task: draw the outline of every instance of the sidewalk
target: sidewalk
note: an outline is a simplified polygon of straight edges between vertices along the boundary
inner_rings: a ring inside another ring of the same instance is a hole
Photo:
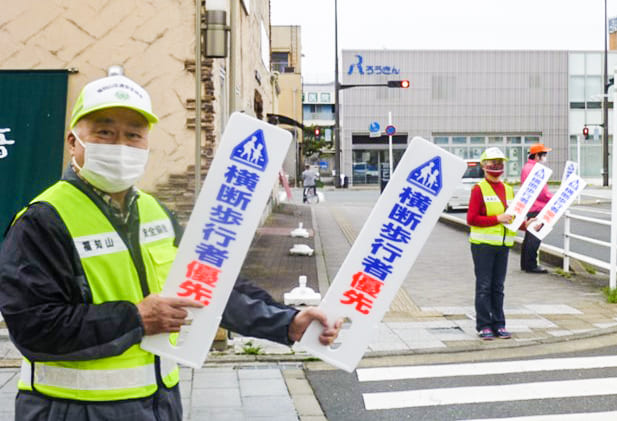
[[[568,279],[556,274],[530,275],[519,270],[519,253],[511,252],[505,290],[505,308],[508,329],[514,334],[511,340],[481,341],[476,334],[473,308],[474,286],[473,269],[466,232],[443,223],[438,223],[379,328],[378,334],[371,342],[361,365],[378,356],[472,351],[495,348],[522,347],[532,344],[551,343],[617,332],[617,305],[607,304],[599,289],[608,282],[600,276],[578,276]],[[194,370],[185,367],[181,368],[181,386],[185,420],[238,421],[242,420],[321,421],[326,420],[303,372],[303,363],[311,356],[301,351],[258,339],[233,335],[225,352],[211,352],[203,368]],[[299,275],[306,275],[310,287],[324,295],[370,211],[368,206],[360,204],[339,205],[327,201],[313,206],[301,205],[298,191],[294,190],[294,199],[277,207],[256,234],[240,274],[267,289],[275,299],[283,301],[283,294],[297,286]],[[0,333],[0,357],[4,368],[0,368],[0,419],[12,419],[19,360],[19,355],[8,339],[8,332],[4,328]],[[312,257],[289,255],[289,249],[295,244],[307,244],[316,251]],[[292,238],[289,234],[300,223],[312,233],[309,238]]]

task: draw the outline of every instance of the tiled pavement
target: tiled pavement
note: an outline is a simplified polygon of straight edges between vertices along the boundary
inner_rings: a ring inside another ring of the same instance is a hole
[[[512,340],[484,342],[478,339],[474,327],[473,293],[474,289],[473,271],[466,233],[438,223],[407,279],[398,301],[401,305],[387,313],[365,356],[469,351],[497,347],[517,347],[537,343],[557,342],[567,339],[617,332],[617,305],[607,304],[600,293],[600,287],[606,285],[606,277],[582,275],[567,279],[554,273],[544,275],[530,275],[518,270],[518,253],[511,252],[506,283],[506,312],[508,328],[513,334]],[[288,420],[321,421],[325,419],[304,375],[301,363],[308,355],[300,351],[252,338],[232,337],[228,351],[211,353],[204,367],[198,370],[181,368],[181,384],[186,420]],[[242,272],[247,277],[270,290],[273,296],[280,300],[283,294],[296,286],[298,275],[307,275],[310,287],[324,294],[359,230],[370,209],[351,205],[336,207],[327,202],[311,207],[291,204],[283,205],[268,219],[255,238]],[[17,368],[0,368],[0,419],[12,419]],[[6,330],[0,330],[0,355],[5,367],[17,361],[18,353],[9,342]],[[309,244],[316,252],[314,258],[289,256],[288,251],[295,243]],[[298,221],[315,233],[308,239],[293,239],[285,234],[298,226]],[[260,355],[247,355],[248,341],[253,351],[259,350]]]

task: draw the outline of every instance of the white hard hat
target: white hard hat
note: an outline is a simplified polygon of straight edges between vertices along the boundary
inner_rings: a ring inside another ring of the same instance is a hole
[[[504,154],[499,148],[495,147],[490,147],[485,150],[482,154],[480,158],[481,161],[493,159],[502,159],[506,161],[508,160]]]

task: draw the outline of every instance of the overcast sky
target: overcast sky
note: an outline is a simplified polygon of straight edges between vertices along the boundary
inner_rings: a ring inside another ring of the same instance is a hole
[[[366,0],[338,0],[339,51],[345,49],[465,49],[604,50],[604,0]],[[300,25],[303,51],[302,71],[305,82],[326,82],[334,80],[334,0],[271,0],[271,16],[273,25]],[[617,17],[617,0],[607,0],[608,18]]]

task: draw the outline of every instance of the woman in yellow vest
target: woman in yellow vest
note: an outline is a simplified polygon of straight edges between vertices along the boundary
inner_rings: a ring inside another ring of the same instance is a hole
[[[504,294],[504,285],[507,268],[509,249],[513,244],[515,233],[504,226],[512,221],[513,216],[505,213],[509,203],[513,198],[513,191],[511,187],[500,180],[507,159],[499,148],[492,147],[485,150],[481,156],[481,164],[485,174],[485,179],[472,188],[468,210],[467,221],[471,228],[470,233],[471,251],[474,263],[474,269],[476,280],[475,299],[476,321],[476,329],[483,340],[491,340],[496,337],[506,339],[512,337],[506,329],[505,315],[503,310]]]

